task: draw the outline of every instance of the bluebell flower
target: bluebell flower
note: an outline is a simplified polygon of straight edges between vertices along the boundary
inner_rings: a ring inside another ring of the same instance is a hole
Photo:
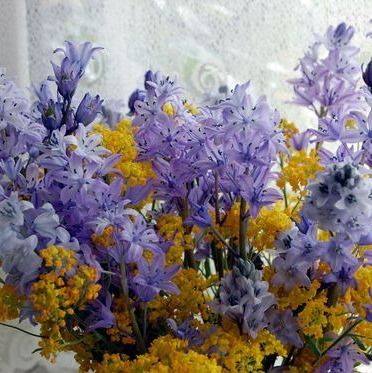
[[[52,76],[48,77],[48,80],[55,81],[58,87],[58,91],[62,97],[63,97],[68,101],[70,101],[75,92],[79,81],[82,77],[85,71],[87,64],[97,51],[103,49],[99,47],[93,47],[91,43],[87,42],[79,44],[68,41],[67,40],[65,49],[61,48],[57,48],[53,53],[61,52],[65,55],[60,65],[58,65],[52,62],[54,73],[54,77]]]
[[[88,93],[86,93],[83,98],[78,107],[75,114],[75,120],[77,123],[81,123],[86,126],[94,121],[97,116],[101,111],[103,101],[98,94],[94,98]]]
[[[368,365],[370,362],[351,339],[346,337],[344,338],[328,351],[327,354],[328,360],[320,367],[314,373],[333,372],[354,372],[354,366],[358,363],[363,363]]]
[[[348,288],[357,288],[357,282],[353,276],[356,271],[360,266],[357,264],[353,266],[351,265],[346,266],[342,266],[340,270],[336,272],[331,272],[326,275],[323,280],[326,283],[333,283],[338,285],[343,296]]]
[[[192,319],[190,318],[183,321],[179,326],[174,319],[167,319],[167,323],[176,338],[187,340],[190,346],[201,346],[204,342],[206,336],[202,335],[201,331],[192,326],[191,323]]]
[[[103,328],[107,329],[112,327],[115,325],[116,321],[115,317],[111,310],[112,302],[112,297],[110,293],[107,293],[103,301],[97,299],[90,303],[88,307],[89,314],[85,322],[88,326],[85,332],[91,332],[97,329]]]
[[[172,265],[165,268],[165,259],[164,255],[155,255],[151,263],[148,263],[142,256],[137,263],[139,272],[140,273],[133,278],[133,289],[137,295],[142,301],[147,302],[151,301],[152,299],[162,291],[173,294],[179,294],[180,292],[178,288],[171,280],[180,269],[180,265]]]
[[[303,342],[298,332],[299,330],[299,326],[296,319],[293,315],[292,311],[289,309],[282,311],[272,308],[267,312],[268,322],[268,328],[281,342],[285,344],[289,344],[299,348],[303,347]]]
[[[329,241],[321,244],[321,259],[327,263],[331,266],[332,272],[337,272],[341,271],[343,267],[354,267],[358,265],[358,259],[353,255],[352,251],[354,247],[353,242],[349,240],[345,234],[337,234]]]
[[[135,218],[134,224],[129,218],[123,223],[122,228],[123,229],[120,235],[120,239],[121,239],[129,244],[125,253],[125,257],[127,262],[137,262],[142,257],[143,249],[148,249],[158,254],[162,254],[162,250],[158,247],[159,238],[152,227],[148,226],[147,222],[141,214],[138,214]]]
[[[290,290],[294,287],[298,285],[308,287],[312,284],[307,274],[307,270],[311,267],[309,263],[304,261],[299,261],[299,259],[288,254],[285,258],[279,256],[274,259],[273,263],[273,267],[276,273],[274,275],[272,279],[272,283],[276,286],[283,286],[286,291]]]
[[[102,146],[101,147],[102,138],[100,134],[89,133],[84,125],[80,124],[77,129],[73,135],[69,135],[64,137],[64,141],[66,145],[74,145],[74,149],[73,152],[77,155],[91,162],[95,162],[97,164],[102,164],[106,160],[102,157],[110,153],[109,151]]]

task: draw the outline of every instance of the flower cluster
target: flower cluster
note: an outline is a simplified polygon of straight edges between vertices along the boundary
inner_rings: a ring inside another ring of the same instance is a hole
[[[61,56],[60,63],[52,63],[53,74],[35,90],[35,102],[30,102],[1,69],[0,82],[0,264],[4,274],[0,287],[0,322],[15,319],[40,325],[39,353],[52,361],[60,351],[73,351],[82,372],[351,372],[360,363],[366,364],[371,357],[372,285],[371,252],[372,186],[370,168],[372,164],[372,63],[362,73],[355,61],[359,50],[352,44],[354,28],[342,23],[319,37],[299,64],[300,77],[292,80],[296,103],[313,110],[316,128],[302,132],[270,106],[265,97],[253,98],[249,83],[240,84],[219,100],[197,106],[190,102],[175,78],[148,71],[144,78],[144,86],[135,90],[128,100],[129,114],[123,115],[121,102],[105,101],[89,92],[79,97],[79,83],[90,60],[103,48],[67,42],[65,48],[56,50]],[[359,74],[367,85],[358,90]]]

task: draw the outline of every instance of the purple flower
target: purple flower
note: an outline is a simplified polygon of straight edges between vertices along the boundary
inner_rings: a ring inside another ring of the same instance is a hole
[[[41,116],[41,121],[44,126],[50,131],[58,129],[62,126],[63,122],[63,107],[62,102],[56,101],[52,98],[52,94],[48,86],[47,82],[43,82],[37,91],[35,88],[35,92],[38,98],[38,100],[35,105]]]
[[[151,301],[161,291],[174,294],[179,294],[179,290],[175,284],[170,281],[180,269],[180,265],[174,265],[165,267],[165,260],[164,255],[155,255],[151,263],[148,263],[142,256],[137,263],[139,271],[139,274],[133,278],[133,283],[134,291],[141,300],[145,302]]]
[[[138,89],[136,89],[130,96],[128,100],[128,106],[130,110],[130,114],[134,114],[135,112],[135,103],[138,101],[144,102],[146,96],[146,92],[142,90]]]
[[[273,266],[276,272],[272,279],[272,283],[276,286],[283,286],[286,291],[290,290],[296,286],[302,286],[309,287],[312,283],[307,275],[307,271],[310,267],[310,264],[304,261],[298,261],[298,259],[290,255],[286,255],[285,259],[279,256],[275,258],[273,262]]]
[[[162,250],[158,246],[159,239],[154,230],[148,226],[144,218],[140,213],[135,218],[134,224],[131,220],[127,219],[124,223],[122,227],[123,229],[120,236],[121,239],[129,244],[126,254],[126,262],[136,262],[141,260],[142,254],[144,249],[148,249],[158,254],[162,254]]]
[[[354,34],[355,30],[353,26],[348,26],[343,22],[336,26],[338,27],[329,26],[326,33],[325,38],[325,44],[327,48],[331,50],[334,49],[341,49],[347,47],[352,38]]]
[[[75,116],[75,120],[77,123],[81,123],[86,126],[94,121],[97,116],[101,111],[102,104],[103,100],[100,99],[99,94],[93,97],[87,92],[77,108]]]
[[[74,145],[74,149],[73,153],[86,160],[94,162],[101,165],[104,161],[103,155],[104,156],[110,153],[108,150],[101,146],[101,142],[102,140],[101,135],[88,133],[86,129],[83,124],[80,124],[76,131],[74,135],[65,136],[64,141],[66,145]]]
[[[189,224],[191,225],[195,224],[202,228],[210,227],[211,223],[211,218],[209,214],[209,208],[208,201],[210,197],[209,194],[204,191],[199,187],[192,189],[189,194],[188,199],[191,208],[191,212],[189,217],[185,220],[185,224]]]
[[[356,363],[360,363],[369,364],[369,361],[364,355],[351,340],[350,338],[343,338],[338,344],[328,351],[327,356],[329,357],[328,361],[316,370],[316,373],[329,372],[353,372]]]
[[[190,324],[191,318],[184,320],[179,326],[174,319],[167,319],[167,323],[170,328],[173,332],[176,338],[187,340],[190,346],[201,346],[204,342],[205,338],[200,331],[191,325]]]
[[[60,66],[52,62],[55,77],[50,76],[48,79],[56,82],[60,95],[70,102],[75,92],[79,81],[82,77],[85,71],[87,64],[97,51],[103,49],[99,47],[93,47],[90,42],[79,44],[68,41],[66,41],[66,49],[58,48],[53,53],[61,52],[65,55]]]
[[[267,186],[270,180],[273,179],[273,175],[267,167],[262,167],[257,169],[252,175],[247,175],[245,174],[241,175],[239,182],[240,195],[249,203],[251,216],[255,217],[258,213],[261,208],[271,204],[282,197],[278,190]]]
[[[326,283],[334,283],[339,285],[342,295],[344,295],[347,289],[350,288],[356,288],[357,284],[356,280],[353,276],[359,266],[358,265],[354,265],[354,266],[343,267],[337,272],[333,272],[329,273],[324,277],[323,281]]]
[[[91,332],[97,329],[103,328],[107,329],[112,327],[116,322],[114,314],[111,312],[112,300],[111,294],[107,293],[105,297],[104,303],[99,299],[95,300],[89,304],[88,309],[89,314],[85,322],[88,326],[86,332]]]
[[[367,65],[366,69],[363,70],[363,72],[362,76],[364,81],[366,85],[371,92],[372,88],[372,59]]]
[[[221,280],[220,293],[220,302],[215,301],[212,305],[217,312],[236,322],[244,334],[248,334],[252,337],[255,338],[260,330],[262,330],[267,324],[265,313],[275,302],[274,296],[268,292],[268,283],[261,280],[261,272],[256,270],[252,263],[245,263],[241,261]]]
[[[355,242],[359,242],[360,238],[369,233],[370,227],[369,221],[372,215],[372,205],[371,192],[372,184],[371,179],[362,177],[359,169],[354,165],[347,162],[338,162],[329,164],[326,171],[318,174],[317,180],[308,186],[310,193],[304,205],[303,213],[309,218],[319,223],[320,228],[341,233],[345,233]]]
[[[291,310],[287,309],[283,311],[276,310],[275,308],[271,308],[267,313],[268,319],[268,329],[283,343],[292,345],[300,349],[303,346],[303,342],[300,337],[298,332],[299,328],[297,321],[293,314]]]
[[[358,262],[356,258],[352,253],[353,247],[353,242],[348,239],[344,234],[338,234],[331,238],[330,242],[321,243],[321,259],[326,262],[331,266],[333,272],[337,272],[341,271],[342,267],[354,267],[358,265]]]

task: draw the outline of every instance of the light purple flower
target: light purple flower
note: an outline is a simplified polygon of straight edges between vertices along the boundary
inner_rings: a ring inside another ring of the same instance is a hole
[[[179,294],[179,289],[171,280],[180,269],[180,265],[174,265],[165,267],[165,260],[164,255],[155,255],[151,263],[148,263],[144,258],[140,258],[137,263],[139,271],[139,274],[133,278],[133,283],[134,291],[141,300],[147,302],[151,300],[162,291],[173,294]]]

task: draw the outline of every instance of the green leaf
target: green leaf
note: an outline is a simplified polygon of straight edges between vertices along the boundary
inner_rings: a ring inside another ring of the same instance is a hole
[[[42,351],[42,348],[37,348],[35,349],[30,353],[34,354],[38,352]]]
[[[349,335],[353,340],[358,347],[362,350],[365,351],[367,349],[365,345],[363,343],[361,339],[357,336],[353,334],[349,334]]]
[[[316,342],[317,341],[312,338],[308,336],[305,336],[305,340],[306,344],[313,353],[318,357],[322,356],[321,355],[321,352],[318,347]]]

